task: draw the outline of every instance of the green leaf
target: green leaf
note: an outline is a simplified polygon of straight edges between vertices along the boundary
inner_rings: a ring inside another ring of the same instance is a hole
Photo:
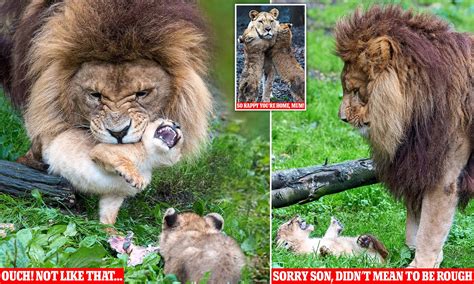
[[[66,237],[62,236],[58,236],[53,240],[49,246],[50,249],[52,250],[56,250],[61,247],[65,245],[68,241],[69,239]]]
[[[255,239],[252,237],[248,237],[250,238],[245,239],[243,243],[242,242],[241,247],[243,251],[248,253],[249,252],[254,252],[255,250]]]
[[[102,262],[102,258],[105,256],[106,252],[104,248],[99,244],[94,245],[96,246],[90,247],[81,247],[75,252],[70,255],[68,259],[64,265],[66,267],[75,267],[79,268],[86,267],[97,267],[101,266]]]
[[[98,237],[94,235],[92,235],[84,238],[79,244],[80,247],[92,247],[94,244],[99,243]]]
[[[28,254],[32,260],[38,263],[40,263],[44,262],[46,255],[44,249],[40,246],[36,244],[33,244],[29,247]]]
[[[62,234],[66,231],[67,227],[66,225],[62,224],[60,225],[55,225],[53,226],[48,230],[48,234],[50,237],[55,235]]]
[[[76,224],[74,223],[69,223],[67,227],[65,233],[64,231],[64,236],[71,237],[76,235],[77,233],[76,228]]]

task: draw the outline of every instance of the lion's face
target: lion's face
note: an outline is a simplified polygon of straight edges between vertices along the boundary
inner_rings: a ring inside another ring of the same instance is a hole
[[[368,103],[370,98],[370,94],[368,88],[368,78],[366,74],[354,64],[347,64],[346,62],[341,77],[343,92],[343,98],[339,110],[339,118],[344,121],[349,123],[362,131],[370,126],[369,115],[369,110]]]
[[[253,10],[249,12],[249,16],[252,20],[249,26],[252,25],[260,38],[265,39],[272,39],[274,35],[278,32],[279,24],[277,20],[279,12],[275,7],[269,12],[260,12]]]
[[[111,144],[132,143],[139,141],[149,121],[157,118],[164,107],[167,99],[171,92],[170,85],[170,76],[157,64],[151,61],[140,60],[132,62],[117,64],[98,62],[91,62],[83,64],[72,80],[70,90],[72,99],[77,107],[77,111],[75,115],[80,117],[81,126],[90,127],[91,132],[98,141]]]
[[[290,220],[282,225],[278,228],[277,235],[276,239],[278,246],[283,246],[291,240],[300,239],[304,239],[308,238],[311,232],[314,231],[314,226],[306,223],[306,221],[299,216],[295,216]]]

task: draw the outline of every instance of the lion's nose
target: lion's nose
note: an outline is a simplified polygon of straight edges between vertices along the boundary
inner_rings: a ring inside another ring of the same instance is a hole
[[[109,129],[107,129],[110,134],[117,139],[118,143],[118,144],[122,144],[122,138],[126,136],[128,131],[130,127],[130,124],[118,132],[112,131]]]
[[[266,32],[267,31],[271,31],[271,27],[265,27]]]

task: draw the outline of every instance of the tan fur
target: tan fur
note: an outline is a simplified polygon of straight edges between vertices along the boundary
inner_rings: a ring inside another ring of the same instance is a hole
[[[145,188],[150,182],[153,168],[172,165],[180,160],[184,139],[180,139],[174,147],[170,149],[162,140],[154,137],[156,129],[162,125],[173,125],[170,121],[159,119],[149,124],[144,132],[141,142],[133,144],[125,144],[121,145],[98,143],[86,131],[78,129],[72,129],[65,131],[54,138],[44,151],[44,161],[50,165],[49,172],[63,176],[77,189],[83,192],[101,195],[100,206],[100,221],[107,224],[114,224],[119,209],[125,197],[133,196]],[[179,129],[177,129],[178,135],[182,135]]]
[[[304,70],[297,61],[294,55],[291,44],[292,44],[292,39],[291,24],[280,24],[280,28],[277,37],[276,42],[270,51],[270,55],[274,66],[281,79],[285,82],[289,84],[292,96],[296,102],[304,102],[305,82],[305,77]]]
[[[297,216],[287,222],[281,225],[278,229],[276,238],[278,246],[286,248],[298,254],[316,253],[318,255],[350,256],[365,255],[378,262],[383,262],[388,253],[382,243],[372,236],[368,235],[362,235],[358,237],[346,237],[340,236],[343,228],[339,221],[333,217],[325,234],[322,238],[310,238],[311,231],[314,231],[314,226],[307,224],[301,217]]]
[[[238,244],[231,238],[222,233],[224,222],[222,217],[216,213],[212,213],[202,217],[196,214],[189,212],[178,214],[173,208],[168,208],[163,219],[163,229],[160,238],[160,253],[164,259],[165,263],[164,272],[175,274],[182,283],[189,282],[198,282],[202,279],[209,273],[208,283],[238,283],[240,278],[241,270],[245,263],[245,258]]]
[[[81,183],[81,174],[89,172],[84,167],[88,164],[97,167],[88,157],[88,150],[97,143],[136,143],[141,140],[147,126],[159,118],[167,118],[179,123],[186,139],[182,143],[182,153],[184,157],[194,157],[208,140],[208,121],[211,110],[211,95],[204,81],[207,72],[208,54],[206,30],[205,24],[196,7],[188,3],[170,3],[160,0],[143,0],[131,2],[124,0],[69,0],[57,1],[35,0],[31,1],[13,1],[11,5],[0,5],[2,12],[13,15],[16,24],[9,28],[12,34],[7,43],[12,42],[11,67],[7,75],[10,96],[15,104],[24,109],[25,125],[32,144],[29,156],[41,160],[43,154],[55,173],[61,173],[81,190],[101,195],[100,210],[102,219],[102,212],[114,212],[105,222],[113,224],[116,212],[124,198],[137,192],[115,175],[101,181],[99,177],[91,178],[91,184]],[[118,157],[110,157],[110,164],[103,164],[104,168],[118,170],[137,187],[141,188],[149,182],[150,176],[140,181],[139,172],[143,177],[143,172],[134,170],[135,162]],[[110,151],[97,151],[96,159],[105,160],[104,153],[117,154],[128,150],[133,151],[135,146],[127,145]],[[122,188],[113,191],[120,183]],[[66,158],[51,159],[62,156]],[[76,162],[75,157],[82,159]]]
[[[262,101],[266,102],[270,100],[270,96],[273,79],[273,66],[271,58],[265,52],[275,44],[276,38],[279,28],[279,22],[277,21],[278,13],[278,9],[273,9],[269,12],[258,12],[254,10],[250,11],[249,15],[251,20],[247,28],[239,39],[244,45],[244,67],[240,79],[237,98],[239,102],[256,102],[258,97],[259,85],[263,75],[265,75],[264,91]],[[271,28],[270,32],[265,30],[266,27]]]

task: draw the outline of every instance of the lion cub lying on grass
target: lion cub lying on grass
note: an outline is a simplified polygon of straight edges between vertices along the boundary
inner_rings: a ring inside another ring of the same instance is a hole
[[[324,256],[330,255],[339,256],[353,256],[365,254],[371,258],[379,262],[383,262],[388,255],[388,252],[382,243],[374,237],[370,235],[361,235],[358,237],[346,237],[340,236],[344,226],[336,219],[332,216],[331,222],[326,232],[322,238],[310,238],[309,235],[314,230],[314,226],[307,224],[301,217],[297,216],[289,221],[281,225],[277,232],[276,242],[279,247],[284,247],[298,254],[313,253]]]
[[[212,213],[203,217],[191,212],[187,212],[178,214],[174,208],[168,208],[163,219],[162,231],[160,239],[160,253],[165,261],[164,272],[167,274],[175,274],[182,283],[190,282],[195,283],[206,277],[209,272],[207,283],[238,283],[240,278],[241,270],[245,263],[245,257],[236,241],[222,233],[224,222],[222,216],[216,213]]]
[[[107,224],[115,223],[118,211],[124,199],[129,196],[133,196],[142,190],[150,183],[153,168],[163,166],[171,166],[180,160],[183,141],[181,131],[176,123],[166,119],[158,119],[147,126],[140,142],[133,144],[96,144],[95,140],[83,130],[74,128],[66,131],[55,138],[44,152],[44,161],[50,165],[48,172],[63,176],[77,189],[86,193],[93,193],[101,195],[100,204],[100,222]],[[69,149],[67,153],[73,153],[72,157],[63,155],[63,149]],[[74,167],[71,166],[70,160],[76,161]]]

